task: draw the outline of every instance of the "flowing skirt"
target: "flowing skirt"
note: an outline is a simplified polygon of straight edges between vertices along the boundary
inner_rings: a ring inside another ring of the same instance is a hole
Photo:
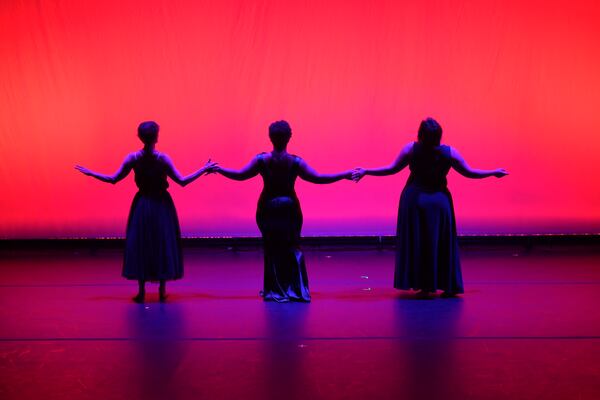
[[[297,199],[290,197],[277,197],[272,199],[260,199],[257,214],[257,222],[263,238],[264,260],[264,288],[261,294],[265,301],[288,302],[294,301],[299,302],[310,302],[311,298],[309,291],[307,273],[303,254],[299,247],[299,242],[302,224],[302,213]]]
[[[426,191],[415,185],[408,184],[403,190],[400,201],[397,228],[397,248],[394,287],[398,289],[409,289],[433,291],[442,290],[454,293],[464,293],[458,247],[456,226],[452,198],[449,191]]]
[[[127,226],[124,260],[122,275],[127,279],[149,281],[181,279],[183,275],[183,263],[179,222],[173,201],[167,190],[151,194],[138,192],[135,196],[130,211]]]

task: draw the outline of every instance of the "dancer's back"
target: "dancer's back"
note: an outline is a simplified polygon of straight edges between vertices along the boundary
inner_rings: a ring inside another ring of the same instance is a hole
[[[135,175],[135,182],[140,191],[147,193],[154,193],[166,190],[169,186],[167,179],[168,165],[162,157],[162,154],[157,151],[150,152],[145,150],[141,150],[132,154],[133,162],[133,168]]]
[[[431,147],[415,141],[412,148],[410,157],[409,166],[411,173],[406,185],[413,184],[419,186],[422,190],[435,191],[445,190],[447,186],[447,181],[446,177],[451,167],[452,158],[451,157],[451,147],[444,145]]]
[[[264,186],[261,197],[268,199],[279,197],[296,197],[294,187],[299,171],[300,158],[296,156],[286,153],[280,154],[266,153],[262,153],[258,156],[259,168],[259,172],[263,178]]]

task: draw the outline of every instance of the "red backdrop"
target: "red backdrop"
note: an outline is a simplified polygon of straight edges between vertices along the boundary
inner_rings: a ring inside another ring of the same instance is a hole
[[[199,167],[209,156],[226,166],[239,167],[260,151],[269,150],[267,125],[275,119],[288,119],[295,133],[289,150],[302,156],[319,171],[331,172],[356,166],[377,166],[391,162],[405,143],[413,139],[420,120],[427,115],[439,119],[444,129],[444,142],[457,147],[474,167],[506,167],[512,174],[505,179],[467,180],[452,172],[449,179],[461,233],[552,232],[600,232],[600,188],[598,184],[600,145],[600,45],[600,8],[595,1],[302,1],[100,1],[5,1],[0,4],[0,181],[0,237],[122,236],[130,202],[136,189],[131,176],[115,187],[87,178],[72,169],[76,162],[102,172],[113,172],[127,153],[140,147],[135,130],[140,120],[155,119],[161,126],[159,149],[170,154],[183,174]],[[299,182],[297,187],[305,215],[305,234],[391,234],[394,230],[398,199],[407,171],[396,176],[322,186]],[[185,188],[171,187],[185,235],[255,235],[254,210],[261,183],[259,178],[241,184],[210,175]]]

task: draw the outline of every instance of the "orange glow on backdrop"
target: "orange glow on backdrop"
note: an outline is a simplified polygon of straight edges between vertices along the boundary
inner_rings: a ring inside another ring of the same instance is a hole
[[[290,149],[320,171],[331,172],[356,166],[372,167],[390,163],[405,143],[415,138],[419,121],[428,115],[437,118],[444,128],[444,141],[458,148],[471,165],[483,168],[506,167],[512,174],[502,180],[467,180],[452,172],[449,179],[461,233],[600,232],[600,111],[600,5],[593,1],[300,1],[99,1],[6,1],[0,5],[0,186],[0,238],[122,235],[135,189],[132,176],[114,187],[77,174],[72,165],[79,163],[97,171],[113,173],[126,154],[140,147],[135,130],[140,121],[153,118],[162,126],[158,149],[170,154],[183,174],[201,166],[210,157],[229,167],[240,167],[258,152],[269,150],[267,127],[272,120],[288,119],[294,132]],[[305,235],[393,234],[399,197],[408,172],[396,176],[322,186],[299,182],[297,187],[305,216]],[[183,189],[170,185],[185,235],[259,235],[253,218],[261,183],[259,178],[241,184],[210,175]]]

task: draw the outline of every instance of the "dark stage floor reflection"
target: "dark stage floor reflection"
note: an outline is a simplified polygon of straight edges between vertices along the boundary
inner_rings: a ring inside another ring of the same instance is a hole
[[[466,291],[463,297],[452,299],[417,300],[410,294],[392,290],[393,251],[325,250],[306,252],[313,302],[309,304],[265,304],[258,296],[262,281],[262,259],[259,251],[186,250],[186,278],[169,286],[170,297],[165,305],[158,302],[155,285],[150,285],[148,302],[141,306],[130,301],[136,285],[119,278],[121,257],[118,251],[84,252],[2,252],[0,260],[0,399],[155,399],[367,399],[432,398],[457,399],[599,399],[600,391],[600,251],[588,248],[537,248],[527,253],[508,247],[463,250],[463,269]]]

